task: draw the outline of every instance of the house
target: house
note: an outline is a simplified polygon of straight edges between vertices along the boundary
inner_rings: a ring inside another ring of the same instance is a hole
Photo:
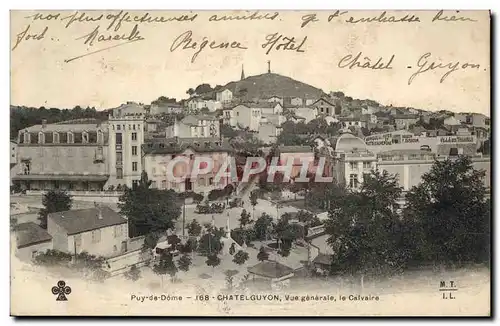
[[[450,116],[443,120],[443,125],[448,126],[459,126],[461,125],[461,121],[454,117],[454,116]]]
[[[112,111],[111,115],[114,116],[123,116],[131,114],[143,114],[145,113],[145,109],[143,105],[133,102],[130,101],[123,104],[116,108],[112,109]]]
[[[394,122],[396,126],[396,129],[400,130],[401,129],[407,129],[412,125],[418,122],[419,120],[419,116],[415,115],[403,114],[401,115],[394,115]]]
[[[10,142],[10,163],[11,169],[16,163],[17,165],[17,142],[12,140]]]
[[[294,270],[291,268],[280,263],[273,261],[263,261],[253,266],[248,268],[248,272],[252,275],[253,280],[257,280],[261,279],[268,281],[272,283],[282,283],[280,282],[288,283],[290,278],[294,276]]]
[[[318,115],[318,109],[313,107],[295,107],[293,108],[289,108],[290,111],[298,118],[303,118],[306,124],[312,120],[316,119]]]
[[[169,114],[179,113],[183,111],[183,107],[181,104],[177,103],[163,103],[159,105],[157,104],[153,104],[150,106],[149,113],[150,115]]]
[[[272,103],[280,103],[282,106],[284,103],[283,98],[277,97],[279,96],[273,96],[269,98],[268,97],[267,102]]]
[[[333,255],[325,254],[320,252],[313,260],[312,263],[317,272],[319,273],[328,275],[328,274],[330,270],[333,258]]]
[[[304,104],[304,100],[302,98],[298,97],[292,97],[290,100],[290,104],[293,106],[302,106]]]
[[[218,137],[220,133],[220,123],[218,118],[213,115],[189,115],[185,117],[179,121],[176,120],[173,125],[166,128],[166,133],[167,137],[179,137],[183,138],[202,137]]]
[[[224,89],[222,90],[217,92],[216,95],[216,101],[223,103],[229,103],[232,101],[233,97],[233,93],[228,89]]]
[[[341,117],[340,116],[339,121],[342,125],[342,127],[347,128],[351,126],[358,127],[358,128],[365,127],[367,126],[367,122],[362,120],[361,118],[351,117]]]
[[[218,101],[212,99],[200,97],[195,97],[191,99],[187,102],[188,109],[193,111],[198,110],[204,109],[205,108],[209,110],[207,111],[213,112],[217,110],[222,108],[222,102]]]
[[[262,112],[260,108],[252,108],[244,104],[240,104],[232,109],[233,113],[233,117],[236,125],[242,129],[247,128],[252,131],[257,131],[260,125],[261,115],[262,117]]]
[[[282,130],[281,126],[278,124],[269,121],[267,122],[262,122],[259,128],[259,130],[257,136],[259,140],[266,144],[276,143],[278,137]]]
[[[35,258],[38,253],[43,253],[52,248],[52,236],[37,224],[32,222],[18,224],[16,227],[16,246],[15,255],[21,260],[26,261],[30,261]]]
[[[71,253],[77,253],[86,252],[94,255],[108,257],[116,255],[127,251],[128,229],[128,220],[107,206],[97,204],[94,208],[64,211],[62,212],[50,213],[47,218],[47,231],[52,237],[53,249],[64,252]]]
[[[341,108],[340,106],[336,107],[334,104],[324,98],[321,98],[316,101],[309,106],[311,106],[316,108],[319,114],[332,115],[330,116],[340,115],[341,113]]]

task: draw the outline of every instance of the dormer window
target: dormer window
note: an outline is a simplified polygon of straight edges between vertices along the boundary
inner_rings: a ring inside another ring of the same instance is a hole
[[[97,135],[97,143],[102,144],[103,142],[103,132],[100,130],[98,130]]]
[[[66,142],[70,143],[74,143],[74,136],[72,132],[68,132],[67,135],[67,139],[68,141]]]
[[[161,148],[165,148],[165,144],[164,143],[160,143],[159,146]]]
[[[54,132],[53,135],[53,143],[59,143],[60,139],[59,141],[59,134],[58,132]]]
[[[204,142],[205,148],[209,148],[210,146],[210,142]]]
[[[170,146],[173,147],[175,146],[175,143],[174,142],[170,142]]]
[[[221,146],[221,143],[219,142],[215,142],[215,145],[219,147]]]
[[[29,144],[30,142],[30,133],[26,131],[25,133],[24,131],[23,140],[24,138],[24,143]]]
[[[82,134],[82,143],[88,143],[89,141],[89,136],[87,132],[85,130]]]
[[[43,144],[45,141],[44,133],[43,132],[39,132],[38,135],[38,142],[39,144]]]
[[[197,142],[196,142],[193,144],[197,147],[198,147],[201,145]]]

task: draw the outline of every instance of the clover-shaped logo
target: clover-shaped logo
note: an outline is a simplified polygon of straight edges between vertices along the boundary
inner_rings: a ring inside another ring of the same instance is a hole
[[[65,281],[60,280],[59,282],[58,280],[57,286],[53,286],[51,290],[53,295],[57,295],[56,301],[65,301],[69,300],[65,297],[71,293],[71,287],[67,286],[65,282]]]

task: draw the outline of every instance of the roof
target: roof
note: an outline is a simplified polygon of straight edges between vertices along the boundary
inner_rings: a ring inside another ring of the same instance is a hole
[[[386,156],[405,155],[432,155],[436,154],[431,152],[419,149],[403,149],[399,150],[392,150],[380,152],[379,151],[378,156]]]
[[[27,132],[41,132],[39,131],[48,132],[73,132],[92,131],[103,130],[107,129],[107,124],[95,123],[88,123],[88,120],[84,123],[73,123],[73,119],[69,121],[65,121],[69,123],[65,123],[63,122],[55,124],[50,124],[42,125],[44,124],[34,125],[21,130]]]
[[[82,175],[60,174],[29,174],[27,175],[16,175],[11,178],[14,180],[51,180],[72,181],[105,181],[109,179],[109,175]]]
[[[396,114],[398,115],[394,115],[394,119],[418,119],[419,117],[418,115],[408,114]]]
[[[127,223],[127,220],[108,206],[101,205],[101,206],[88,209],[72,210],[48,214],[48,219],[51,219],[55,223],[64,229],[67,233],[69,235],[77,234],[116,225]],[[99,218],[100,215],[103,218]]]
[[[331,265],[332,261],[332,255],[322,254],[324,253],[319,253],[318,256],[313,259],[313,263],[324,265]]]
[[[349,132],[343,132],[337,139],[337,141],[335,145],[335,150],[338,151],[343,151],[345,152],[355,150],[353,149],[360,150],[366,150],[366,143],[360,138],[356,136]]]
[[[197,126],[198,125],[198,121],[203,120],[207,120],[214,121],[219,119],[215,116],[211,115],[189,115],[180,121],[184,124],[189,125],[193,125]]]
[[[265,277],[270,278],[276,279],[277,278],[281,278],[288,275],[293,274],[293,269],[289,267],[274,261],[263,261],[253,266],[248,268],[248,272],[254,274]]]
[[[279,152],[282,153],[312,153],[313,151],[313,149],[309,146],[279,146]]]
[[[43,229],[37,224],[33,222],[26,222],[28,223],[23,223],[16,225],[17,248],[22,248],[41,243],[47,242],[52,240],[51,235],[44,229]]]
[[[218,138],[198,138],[164,138],[148,139],[146,144],[142,145],[143,152],[146,154],[176,154],[184,152],[186,149],[190,148],[196,152],[229,152],[233,150],[230,145],[224,138],[222,141]]]
[[[266,73],[260,75],[250,76],[242,80],[231,82],[222,87],[218,92],[228,89],[233,93],[235,97],[241,97],[251,100],[256,98],[287,97],[296,97],[316,100],[325,94],[321,89],[315,87],[282,75],[274,73]],[[245,90],[241,96],[239,92]]]
[[[323,97],[320,98],[310,105],[312,106],[316,104],[317,102],[322,101],[323,101],[332,106],[336,106],[333,104],[328,100]]]

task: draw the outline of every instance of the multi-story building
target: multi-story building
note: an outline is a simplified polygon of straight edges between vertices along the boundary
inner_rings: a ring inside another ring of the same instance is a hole
[[[110,115],[108,120],[109,128],[109,176],[108,185],[124,185],[131,187],[140,180],[141,173],[143,169],[141,159],[141,147],[144,142],[145,124],[145,118],[143,114],[139,113],[130,113],[132,114]]]
[[[318,112],[318,114],[323,114],[329,116],[329,115],[333,116],[337,116],[341,114],[341,106],[337,107],[332,103],[324,98],[320,98],[312,104],[311,105],[311,106],[316,108]]]
[[[220,122],[218,118],[214,116],[210,115],[189,115],[184,118],[180,121],[176,120],[173,125],[166,128],[167,137],[173,137],[186,138],[199,137],[203,138],[208,137],[219,137],[220,133]]]
[[[10,143],[10,166],[12,167],[17,164],[17,142],[11,140]]]
[[[419,116],[417,115],[401,114],[403,115],[397,114],[399,115],[394,115],[394,122],[396,126],[396,129],[407,129],[412,125],[419,121]]]
[[[228,89],[224,89],[216,93],[216,101],[223,103],[223,104],[232,102],[233,97],[233,93]]]
[[[195,97],[191,99],[190,99],[187,104],[189,109],[192,110],[200,110],[205,108],[212,112],[222,108],[222,103],[218,101],[211,99],[207,99],[200,97]]]
[[[430,170],[435,161],[445,159],[450,156],[439,156],[435,153],[416,149],[403,149],[399,150],[392,150],[378,153],[377,158],[377,166],[379,170],[388,172],[398,177],[399,185],[403,191],[408,191],[414,186],[418,185],[422,180],[422,176]],[[489,157],[475,156],[471,156],[472,163],[475,170],[485,170],[484,184],[486,188],[490,188],[491,168],[491,162]]]
[[[96,206],[95,208],[65,211],[63,212],[50,213],[47,218],[47,231],[52,237],[52,243],[53,249],[72,254],[86,252],[93,255],[108,257],[120,254],[127,250],[128,230],[128,220],[107,206]]]
[[[230,145],[224,140],[217,138],[173,138],[171,139],[159,139],[149,140],[143,147],[143,164],[150,180],[153,181],[151,187],[161,189],[172,189],[178,192],[193,191],[207,194],[210,190],[223,188],[232,182],[231,178],[221,178],[218,183],[216,176],[222,166],[227,163],[232,151]],[[199,169],[201,170],[200,174],[196,176],[191,175],[193,164],[198,156],[200,164]],[[182,161],[175,163],[170,163],[179,156],[187,157],[189,165]],[[202,174],[205,168],[209,168],[208,163],[201,163],[205,158],[213,162],[212,169]],[[169,177],[177,177],[185,179],[182,182],[178,182]],[[168,169],[172,168],[172,175],[169,175]]]
[[[333,172],[331,173],[335,176],[339,183],[344,183],[349,188],[354,189],[358,189],[362,183],[366,174],[369,174],[372,170],[376,168],[376,155],[372,152],[368,150],[366,144],[361,138],[357,137],[350,132],[344,131],[332,146],[333,146],[332,165]]]
[[[342,126],[342,127],[347,128],[352,126],[356,128],[360,128],[368,126],[367,125],[367,121],[366,121],[360,117],[341,117],[339,118],[338,118]]]
[[[17,164],[13,172],[12,180],[20,185],[22,189],[33,190],[64,189],[69,190],[101,190],[108,180],[110,173],[108,146],[110,137],[107,124],[93,119],[81,119],[55,124],[47,124],[45,120],[39,125],[32,126],[19,131],[18,141]]]
[[[491,119],[485,115],[484,114],[476,113],[456,113],[455,116],[460,122],[469,125],[476,127],[481,127],[486,129],[490,129],[491,125]]]

